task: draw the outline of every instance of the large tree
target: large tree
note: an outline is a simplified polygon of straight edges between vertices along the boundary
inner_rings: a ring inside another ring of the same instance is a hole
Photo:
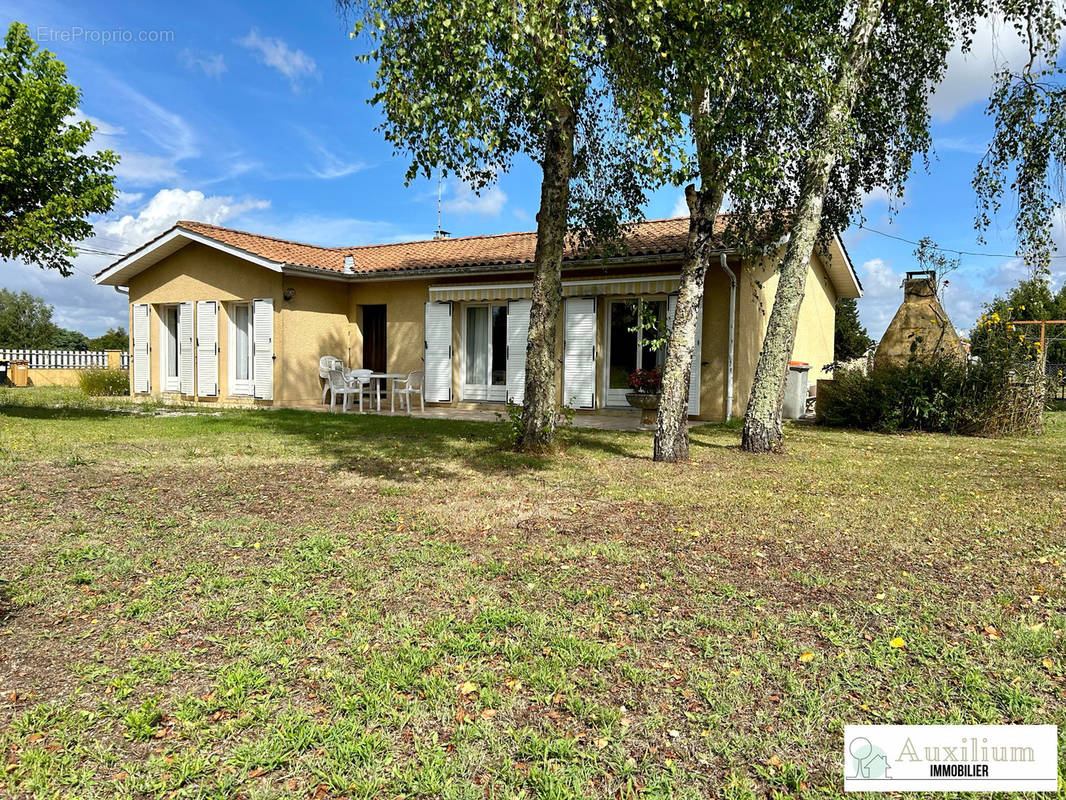
[[[622,110],[631,122],[633,135],[659,157],[643,165],[650,178],[661,177],[686,186],[689,226],[674,317],[668,338],[654,448],[655,460],[676,461],[688,458],[687,400],[698,313],[708,270],[719,268],[717,255],[726,247],[754,250],[778,237],[786,217],[780,211],[779,197],[790,174],[784,154],[803,150],[807,109],[794,99],[815,93],[821,33],[840,11],[834,2],[794,2],[709,3],[702,0],[608,0],[607,9],[610,35],[609,74]],[[732,204],[727,224],[719,224],[719,213],[728,192]]]
[[[859,320],[857,299],[852,298],[841,298],[836,302],[835,313],[834,362],[844,362],[859,358],[865,354],[876,342],[870,337],[866,329]]]
[[[129,335],[124,327],[120,326],[115,328],[109,328],[103,335],[89,340],[89,348],[95,350],[106,350],[110,349],[127,350],[130,344],[129,339]]]
[[[429,0],[339,0],[343,10],[356,16],[355,31],[368,33],[374,44],[365,58],[378,66],[371,101],[384,111],[383,133],[397,148],[410,156],[409,180],[441,168],[480,190],[519,156],[528,156],[540,166],[541,181],[526,363],[526,380],[519,449],[533,451],[551,448],[558,408],[556,344],[561,293],[561,263],[572,216],[578,228],[601,235],[604,229],[616,230],[617,218],[637,213],[640,191],[616,191],[633,173],[603,160],[619,159],[628,165],[636,156],[612,135],[612,105],[598,80],[601,19],[593,5],[583,0],[500,3],[493,0],[445,4]],[[573,184],[581,189],[577,198],[570,193]],[[616,203],[623,209],[615,213],[610,206]]]
[[[88,152],[94,128],[87,120],[74,121],[81,93],[67,81],[66,66],[47,51],[38,49],[24,24],[17,22],[10,24],[0,56],[0,259],[17,259],[69,275],[73,269],[76,242],[88,238],[94,230],[86,218],[91,214],[107,212],[117,196],[113,181],[113,169],[119,160],[111,151]]]
[[[968,46],[973,12],[967,1],[943,0],[854,0],[837,26],[823,61],[827,90],[810,120],[808,153],[800,162],[794,185],[797,190],[792,203],[795,209],[745,416],[741,447],[750,452],[768,452],[782,447],[781,404],[803,298],[808,265],[817,248],[828,258],[826,243],[842,231],[861,207],[862,194],[878,186],[900,194],[915,155],[925,153],[930,146],[928,98],[945,70],[947,54],[959,38]]]
[[[814,250],[841,232],[861,207],[861,193],[880,186],[900,193],[914,156],[925,153],[930,145],[928,99],[943,74],[949,50],[959,40],[967,50],[977,17],[1005,14],[1032,37],[1034,53],[1056,53],[1062,24],[1054,0],[903,0],[856,0],[841,35],[840,55],[826,58],[828,91],[825,103],[813,119],[810,135],[812,147],[797,176],[796,210],[745,417],[741,446],[750,452],[762,453],[782,448],[781,402],[805,287],[807,265]],[[1000,123],[989,172],[978,173],[974,182],[987,187],[985,198],[993,207],[1005,188],[996,180],[1020,162],[1019,175],[1028,175],[1033,186],[1044,185],[1055,162],[1037,142],[1055,143],[1061,164],[1061,106],[1048,105],[1050,95],[1029,89],[994,96],[991,108],[998,120],[1011,119],[1041,128],[1044,136],[1015,136]],[[1051,207],[1042,199],[1035,202],[1035,213],[1018,215],[1019,226],[1036,233],[1034,251],[1046,250]],[[1004,73],[1002,86],[1014,86],[1012,74]]]
[[[14,292],[7,289],[0,289],[0,348],[41,349],[53,347],[56,336],[59,329],[52,321],[53,308],[42,299],[26,292]]]

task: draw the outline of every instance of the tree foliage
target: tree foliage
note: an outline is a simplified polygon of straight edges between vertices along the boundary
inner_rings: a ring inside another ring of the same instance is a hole
[[[1066,320],[1066,284],[1055,291],[1046,275],[1022,280],[1003,296],[998,296],[984,305],[985,312],[982,316],[982,320],[992,319],[1017,321]],[[1047,363],[1058,365],[1066,364],[1066,342],[1058,338],[1066,336],[1066,326],[1057,326],[1049,329],[1048,335],[1056,338],[1047,344]],[[969,332],[973,355],[981,356],[988,348],[989,328],[978,324]],[[1028,339],[1035,340],[1039,335],[1038,326],[1015,326],[1014,330],[1019,334],[1025,333]]]
[[[859,358],[876,344],[860,321],[858,315],[858,306],[856,298],[839,298],[836,304],[835,315],[834,360],[838,362],[844,362]]]
[[[93,229],[86,216],[109,211],[115,200],[113,168],[119,160],[112,151],[87,152],[95,128],[87,120],[73,121],[81,95],[78,89],[67,82],[66,67],[48,51],[38,49],[24,24],[15,22],[10,25],[0,57],[0,259],[17,259],[69,275],[73,271],[74,243],[89,237]]]
[[[1031,277],[1049,274],[1050,259],[1055,249],[1053,231],[1056,220],[1066,220],[1064,178],[1066,159],[1066,71],[1056,63],[1065,23],[1060,3],[1031,0],[1006,0],[1006,11],[1011,14],[1012,26],[1028,47],[1028,58],[1020,68],[1006,65],[997,73],[987,112],[994,119],[995,129],[988,149],[975,170],[973,181],[978,203],[977,229],[982,231],[988,228],[1007,195],[1014,197],[1018,204],[1015,225],[1019,241],[1018,252],[1029,266]]]
[[[110,328],[102,335],[89,340],[89,349],[96,350],[127,350],[129,347],[129,336],[126,329],[122,326],[114,328]]]
[[[617,237],[619,221],[638,217],[645,196],[634,176],[642,159],[630,147],[600,76],[602,65],[603,21],[594,3],[584,0],[502,3],[491,0],[446,4],[423,0],[338,0],[338,8],[353,21],[353,37],[366,36],[372,46],[358,58],[376,66],[370,101],[385,113],[380,132],[408,161],[407,179],[452,173],[477,191],[492,183],[522,155],[541,164],[552,132],[561,116],[573,115],[575,147],[572,173],[573,189],[568,210],[570,227],[599,243]]]
[[[644,197],[635,175],[639,157],[617,132],[613,103],[602,80],[602,17],[591,0],[544,0],[504,3],[488,0],[443,4],[429,0],[340,0],[340,7],[355,18],[353,37],[365,32],[373,45],[363,58],[376,64],[371,102],[383,109],[383,136],[409,157],[408,180],[437,171],[456,175],[478,191],[524,155],[540,164],[542,175],[526,358],[526,379],[519,450],[551,449],[558,408],[555,347],[561,301],[561,264],[568,232],[576,232],[587,243],[618,238],[620,220],[637,217]]]
[[[13,348],[44,349],[52,347],[58,330],[52,320],[53,308],[41,299],[26,292],[15,292],[5,289],[0,289],[0,347]]]

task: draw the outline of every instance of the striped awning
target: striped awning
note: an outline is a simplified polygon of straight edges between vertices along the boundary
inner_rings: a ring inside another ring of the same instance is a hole
[[[659,275],[621,278],[563,281],[563,296],[639,295],[670,294],[677,290],[680,277],[675,275],[665,276]],[[486,301],[530,298],[531,292],[531,283],[515,284],[480,284],[445,286],[430,286],[429,291],[430,299],[436,301]]]

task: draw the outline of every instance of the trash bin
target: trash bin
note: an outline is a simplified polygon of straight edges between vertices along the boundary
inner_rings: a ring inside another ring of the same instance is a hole
[[[5,360],[0,360],[0,386],[7,385],[9,378],[9,361]]]
[[[28,384],[28,362],[23,360],[21,361],[10,361],[10,379],[13,385],[17,387],[26,387]]]
[[[783,418],[794,419],[803,419],[806,415],[806,405],[809,389],[809,374],[810,367],[808,363],[792,361],[789,366],[789,371],[786,382],[784,399],[782,409]]]

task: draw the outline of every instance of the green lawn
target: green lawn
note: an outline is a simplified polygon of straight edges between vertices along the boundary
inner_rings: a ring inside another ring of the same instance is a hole
[[[169,415],[123,413],[63,392],[2,390],[0,405],[0,795],[47,797],[571,798],[824,797],[841,794],[843,724],[895,722],[1066,723],[1066,414],[1051,414],[1048,433],[1039,439],[983,440],[926,435],[890,436],[794,427],[785,456],[752,459],[737,450],[737,429],[709,425],[692,430],[694,463],[678,466],[650,462],[651,434],[577,430],[565,454],[546,460],[501,452],[504,425],[286,411]]]

